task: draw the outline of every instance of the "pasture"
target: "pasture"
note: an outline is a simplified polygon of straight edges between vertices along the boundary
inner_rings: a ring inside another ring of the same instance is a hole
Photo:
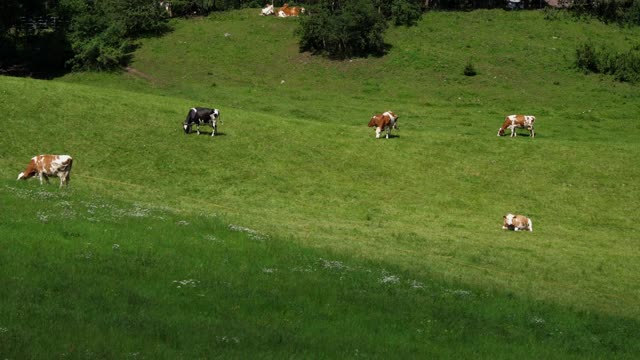
[[[128,72],[106,74],[76,73],[51,81],[0,77],[0,113],[4,122],[0,146],[0,263],[2,267],[0,305],[0,357],[46,357],[50,349],[60,357],[245,357],[252,353],[270,357],[426,357],[632,358],[639,351],[635,337],[640,327],[640,297],[637,210],[639,166],[640,100],[637,87],[600,76],[586,76],[570,68],[576,46],[587,39],[623,48],[634,45],[640,31],[561,17],[547,21],[543,12],[476,11],[467,13],[428,13],[415,28],[391,28],[386,35],[390,53],[383,57],[334,62],[297,53],[294,19],[261,18],[256,8],[189,20],[173,19],[174,31],[159,39],[143,39]],[[68,153],[75,158],[70,188],[14,180],[32,156],[41,153]],[[183,135],[182,122],[193,105],[221,109],[220,137]],[[536,115],[536,138],[495,136],[505,114],[524,113]],[[373,113],[388,110],[400,115],[400,130],[390,139],[374,139],[374,131],[365,125]],[[503,232],[502,216],[509,212],[526,214],[534,220],[534,233]],[[463,67],[471,61],[479,73],[473,77],[463,76]]]

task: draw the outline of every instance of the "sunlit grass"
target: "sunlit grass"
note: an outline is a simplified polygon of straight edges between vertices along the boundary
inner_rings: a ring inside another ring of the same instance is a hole
[[[295,20],[259,17],[249,10],[189,20],[175,19],[175,31],[160,39],[145,39],[131,66],[148,75],[78,73],[50,82],[0,77],[0,108],[4,130],[0,140],[0,176],[4,179],[2,223],[17,242],[6,241],[2,248],[16,252],[3,261],[18,274],[22,258],[37,269],[38,257],[54,257],[38,285],[56,278],[64,291],[34,295],[27,308],[48,296],[55,308],[65,291],[76,290],[72,276],[85,270],[67,266],[89,256],[85,284],[101,278],[100,269],[114,269],[94,291],[122,287],[117,294],[128,293],[140,283],[151,282],[145,293],[130,295],[152,309],[129,321],[146,332],[139,338],[122,336],[122,349],[104,356],[118,356],[157,341],[165,345],[141,353],[204,356],[213,350],[202,344],[212,342],[239,356],[270,344],[275,356],[320,354],[328,357],[432,354],[436,357],[486,355],[514,339],[516,347],[502,356],[554,357],[634,354],[632,334],[640,314],[637,274],[640,269],[634,215],[638,197],[638,88],[603,77],[585,76],[570,67],[574,47],[588,36],[623,47],[637,37],[638,30],[567,20],[545,21],[541,13],[489,11],[465,13],[428,13],[417,27],[389,29],[390,52],[386,57],[333,62],[298,53],[294,35]],[[68,153],[75,157],[70,190],[58,194],[54,186],[40,188],[36,181],[14,183],[30,157],[40,153]],[[190,319],[213,305],[195,301],[183,317],[169,315],[181,303],[166,292],[176,287],[217,289],[229,308],[239,305],[244,313],[229,312],[213,323]],[[180,126],[190,106],[215,106],[223,112],[220,137],[184,135]],[[498,138],[496,132],[506,114],[520,112],[537,115],[536,137]],[[391,109],[400,115],[398,138],[377,140],[366,124],[372,113]],[[508,212],[530,215],[536,225],[532,234],[501,231],[501,217]],[[337,271],[353,281],[345,288],[340,277],[296,278],[301,274],[317,274],[325,262],[368,271]],[[86,304],[66,316],[79,324],[99,312]],[[90,329],[77,324],[73,331],[96,336],[116,326],[106,320]],[[135,243],[135,259],[106,265],[98,261],[128,252],[127,244]],[[210,337],[195,337],[187,354],[184,327],[193,326]],[[88,216],[93,195],[104,203],[95,225]],[[52,193],[61,199],[20,199],[22,191]],[[235,252],[212,244],[229,244],[227,237],[241,236],[242,249]],[[95,299],[106,308],[123,306],[115,296]],[[425,316],[436,316],[443,325],[429,334]],[[470,292],[473,305],[460,309],[454,300]],[[471,78],[462,73],[470,60],[479,74]],[[229,331],[216,327],[235,320],[243,324]],[[233,286],[221,286],[224,276],[239,276]],[[75,213],[72,223],[61,225],[64,211]],[[120,270],[136,275],[119,286]],[[11,310],[21,302],[19,298],[5,298]],[[322,307],[340,300],[341,311]],[[105,349],[96,339],[86,350]],[[116,215],[111,208],[144,216]],[[274,276],[287,291],[266,281]],[[364,341],[357,354],[349,343]],[[19,340],[26,341],[28,324]],[[177,270],[166,272],[174,261]]]

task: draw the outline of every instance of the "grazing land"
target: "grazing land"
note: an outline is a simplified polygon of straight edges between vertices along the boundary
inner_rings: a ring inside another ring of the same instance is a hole
[[[253,9],[172,22],[176,30],[161,38],[143,40],[128,70],[121,73],[76,73],[51,81],[0,77],[0,113],[4,122],[0,146],[0,288],[0,313],[0,356],[8,358],[41,357],[243,357],[260,352],[265,357],[427,357],[632,358],[640,349],[635,337],[640,329],[640,230],[634,217],[640,196],[639,88],[601,76],[585,76],[571,67],[576,46],[587,40],[625,49],[636,44],[640,30],[606,25],[537,12],[476,11],[467,13],[427,13],[416,27],[391,28],[386,36],[390,52],[384,57],[335,62],[298,53],[294,20],[262,17]],[[57,178],[49,185],[14,181],[32,156],[41,153],[66,153],[75,157],[70,188],[57,190]],[[220,137],[184,135],[180,124],[193,105],[221,109]],[[536,115],[536,138],[495,136],[506,114],[521,113]],[[400,130],[390,139],[374,139],[374,130],[366,127],[371,114],[388,110],[400,115]],[[510,211],[533,218],[533,234],[501,231],[502,216]],[[471,62],[479,74],[468,78],[462,71]]]

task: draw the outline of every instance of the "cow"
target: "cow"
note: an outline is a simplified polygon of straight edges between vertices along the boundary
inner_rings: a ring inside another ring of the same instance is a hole
[[[277,14],[278,17],[296,17],[300,15],[301,14],[305,13],[305,8],[299,7],[293,6],[295,7],[290,7],[286,2],[282,7],[278,9]]]
[[[382,114],[377,114],[372,116],[368,124],[368,127],[376,127],[376,139],[380,138],[381,131],[386,130],[386,138],[388,139],[392,128],[398,130],[399,130],[398,123],[398,116],[391,111],[387,111]]]
[[[197,107],[198,108],[191,108],[189,111],[183,124],[183,129],[186,135],[187,134],[191,133],[192,127],[195,123],[196,127],[197,134],[200,135],[199,129],[200,125],[208,125],[212,127],[212,131],[211,136],[215,136],[217,132],[217,122],[220,116],[220,112],[218,109],[214,109]]]
[[[261,11],[260,15],[262,16],[275,15],[274,9],[274,5],[272,4],[267,4],[267,6],[261,10]]]
[[[48,176],[58,176],[60,179],[60,189],[64,186],[68,185],[73,161],[72,157],[68,155],[39,155],[32,158],[24,171],[19,174],[17,180],[25,180],[38,174],[42,186],[44,178],[48,184],[49,182]]]
[[[523,215],[506,214],[508,215],[503,216],[503,224],[502,229],[509,230],[519,231],[520,230],[527,230],[531,232],[533,231],[531,219]]]
[[[504,122],[502,126],[499,130],[497,136],[503,136],[508,127],[511,131],[510,137],[516,137],[516,128],[525,128],[529,130],[531,139],[535,137],[534,124],[535,120],[536,120],[535,116],[529,115],[509,115],[505,117]]]

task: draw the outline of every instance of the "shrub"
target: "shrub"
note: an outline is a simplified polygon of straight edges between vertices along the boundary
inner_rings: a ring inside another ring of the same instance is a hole
[[[133,48],[133,40],[142,36],[161,33],[168,29],[164,12],[155,0],[107,0],[91,2],[80,0],[60,0],[59,13],[68,20],[67,37],[74,55],[67,63],[75,69],[109,70],[125,64],[128,59],[128,54]]]
[[[364,56],[372,54],[382,54],[385,48],[384,46],[383,33],[387,26],[385,20],[369,0],[349,0],[338,2],[324,0],[310,10],[314,15],[301,17],[300,40],[300,51],[310,51],[315,54],[323,54],[333,58],[347,58],[355,56]]]
[[[614,23],[634,25],[640,25],[640,0],[576,0],[571,3],[570,9],[573,14],[579,17],[585,16],[593,16],[606,23]]]
[[[598,58],[595,49],[593,45],[589,43],[585,43],[576,49],[576,56],[575,63],[577,67],[582,70],[586,73],[591,72],[599,73],[598,66]]]
[[[585,73],[601,73],[611,75],[618,81],[635,83],[640,82],[640,44],[626,52],[620,53],[607,49],[603,48],[598,52],[592,44],[586,43],[577,48],[576,53],[575,65]]]
[[[473,76],[477,75],[477,73],[474,66],[471,62],[468,62],[465,67],[463,72],[465,76]]]

